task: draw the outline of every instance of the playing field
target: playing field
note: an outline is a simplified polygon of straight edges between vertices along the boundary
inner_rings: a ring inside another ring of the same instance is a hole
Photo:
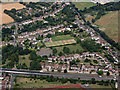
[[[45,43],[46,47],[50,47],[59,46],[70,44],[76,43],[75,39],[70,39],[68,40],[63,40],[59,41],[47,42]]]
[[[97,20],[95,24],[99,25],[100,29],[103,31],[111,38],[115,41],[118,42],[118,11],[112,11],[107,14],[103,16],[98,20]]]
[[[56,41],[65,40],[74,39],[74,37],[72,37],[69,35],[60,35],[62,36],[58,36],[52,37],[52,41]]]
[[[14,8],[16,9],[20,9],[25,8],[25,6],[19,3],[3,3],[5,4],[1,4],[0,6],[2,10],[1,9],[0,16],[3,16],[1,17],[0,18],[3,20],[1,21],[0,22],[0,26],[1,24],[5,24],[10,23],[15,21],[8,15],[4,13],[4,11],[5,9],[10,10]]]

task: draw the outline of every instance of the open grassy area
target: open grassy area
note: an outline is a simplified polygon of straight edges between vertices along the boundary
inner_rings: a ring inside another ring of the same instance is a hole
[[[89,2],[73,2],[78,9],[82,10],[86,7],[87,8],[97,5],[95,3]]]
[[[98,25],[99,25],[100,29],[104,31],[107,35],[115,41],[118,42],[118,11],[112,11],[107,14],[103,16],[98,20],[94,23]]]
[[[50,47],[59,46],[67,45],[71,44],[76,43],[75,39],[71,39],[67,40],[64,40],[51,42],[47,42],[45,43],[46,47]]]
[[[44,45],[43,44],[42,42],[38,42],[37,45],[38,46],[40,47]]]
[[[45,46],[48,47],[61,46],[71,44],[76,43],[75,39],[73,39],[75,38],[69,35],[59,35],[61,36],[56,36],[52,37],[52,42],[47,42],[46,41]]]
[[[69,45],[57,47],[55,47],[57,50],[58,51],[57,54],[63,51],[63,47],[69,47],[71,52],[75,51],[75,53],[78,48],[79,50],[79,51],[83,52],[85,50],[78,44],[74,45]]]
[[[29,58],[30,55],[22,55],[20,56],[19,57],[19,64],[22,63],[23,64],[24,62],[27,66],[28,68],[30,65],[31,60]],[[23,59],[23,57],[24,57],[24,58]]]
[[[90,88],[111,88],[110,84],[109,86],[100,85],[94,84],[90,84]]]
[[[34,80],[35,79],[30,80],[30,78],[16,77],[16,81],[18,85],[19,84],[20,85],[16,87],[19,88],[42,88],[55,87],[65,85],[70,85],[70,83],[68,82],[64,84],[63,84],[60,82],[47,82],[46,80],[42,80],[38,79]]]
[[[74,39],[74,37],[72,37],[69,35],[63,35],[59,36],[56,36],[52,37],[52,41],[56,41],[65,40]]]
[[[90,13],[89,14],[86,14],[86,18],[85,19],[90,22],[92,23],[92,19],[95,19],[96,15],[93,16],[91,16]],[[87,16],[87,15],[90,15],[90,16]]]
[[[34,79],[27,78],[21,77],[16,77],[16,84],[18,85],[13,87],[18,88],[46,88],[55,87],[69,85],[74,85],[72,83],[68,82],[63,84],[60,82],[47,82],[46,80]],[[90,88],[111,88],[110,84],[109,86],[100,85],[96,84],[89,84]],[[74,87],[70,87],[68,88],[72,88]],[[78,83],[76,84],[81,84],[79,83]]]

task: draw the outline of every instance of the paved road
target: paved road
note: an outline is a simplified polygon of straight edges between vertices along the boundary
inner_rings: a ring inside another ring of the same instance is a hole
[[[42,72],[36,71],[32,71],[26,70],[28,71],[20,70],[6,70],[8,69],[1,70],[0,68],[0,72],[5,72],[12,73],[18,75],[41,75],[45,76],[48,75],[52,75],[56,77],[63,78],[61,77],[68,78],[72,78],[76,79],[79,78],[83,80],[90,80],[91,78],[95,78],[97,80],[109,80],[113,79],[113,76],[102,76],[101,78],[97,76],[99,75],[84,74],[75,74],[65,73],[67,74],[63,73],[52,73]]]

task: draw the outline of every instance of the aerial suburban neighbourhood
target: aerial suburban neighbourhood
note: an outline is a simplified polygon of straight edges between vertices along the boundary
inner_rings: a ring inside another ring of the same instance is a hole
[[[6,7],[4,8],[2,13],[8,16],[3,16],[2,20],[7,21],[2,24],[0,29],[2,38],[0,43],[1,51],[1,56],[2,62],[0,70],[1,72],[1,86],[2,90],[14,88],[44,88],[49,89],[64,88],[79,88],[83,89],[94,88],[107,88],[114,89],[120,87],[119,82],[119,72],[120,64],[119,60],[120,56],[120,47],[119,38],[116,38],[118,34],[116,34],[116,29],[117,25],[112,22],[114,18],[113,19],[114,15],[111,15],[111,20],[106,23],[102,21],[101,19],[114,12],[114,14],[120,10],[120,2],[113,2],[109,0],[91,0],[91,2],[65,2],[61,1],[51,2],[24,2],[10,3],[10,4],[6,3],[2,3],[3,7],[7,4],[8,8]],[[16,5],[10,9],[9,9],[9,5]],[[115,31],[114,35],[112,36],[111,30]],[[96,24],[100,22],[100,20],[103,26]],[[114,24],[110,26],[108,26],[107,27],[107,23]],[[17,5],[23,7],[21,8],[17,8]],[[109,31],[108,31],[108,27],[109,27]]]

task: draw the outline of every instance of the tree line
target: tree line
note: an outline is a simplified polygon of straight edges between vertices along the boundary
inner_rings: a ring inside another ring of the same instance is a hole
[[[34,76],[31,75],[29,76],[19,76],[25,78],[30,78],[30,80],[34,79],[34,80],[38,79],[42,80],[46,80],[48,82],[61,82],[63,84],[69,82],[73,84],[79,83],[84,84],[97,84],[103,86],[108,86],[112,84],[113,84],[114,86],[116,81],[112,80],[105,80],[107,81],[103,80],[99,81],[95,80],[95,78],[90,79],[92,80],[81,80],[80,78],[76,79],[70,78],[71,79],[65,78],[62,77],[62,78],[51,76],[53,75],[49,76],[45,76],[39,75],[41,76],[33,75]],[[17,84],[16,80],[15,82],[15,86],[19,86],[19,84]]]

